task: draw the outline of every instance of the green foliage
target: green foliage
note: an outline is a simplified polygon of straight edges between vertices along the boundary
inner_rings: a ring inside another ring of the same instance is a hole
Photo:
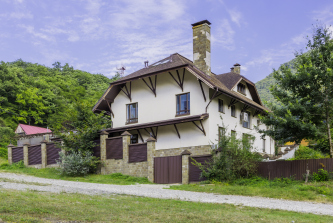
[[[0,147],[0,157],[7,159],[8,157],[8,149],[6,148]]]
[[[90,173],[95,173],[98,165],[101,162],[94,156],[93,156],[91,152],[87,152],[83,155],[80,151],[78,152],[72,151],[70,154],[66,154],[61,152],[59,153],[60,157],[60,159],[56,162],[59,164],[60,168],[61,174],[69,176],[84,176]]]
[[[319,182],[327,181],[332,178],[327,170],[319,169],[317,173],[313,173],[312,176],[312,180]]]
[[[53,128],[57,135],[62,139],[63,143],[62,147],[65,151],[69,152],[81,152],[84,156],[86,152],[91,152],[95,144],[93,140],[99,137],[98,132],[102,129],[110,127],[111,120],[104,117],[102,113],[98,115],[93,113],[89,104],[85,103],[77,103],[74,107],[74,112],[67,116],[66,124],[57,129],[57,125]]]
[[[271,128],[264,130],[260,130],[260,132],[270,136],[277,140],[301,142],[302,139],[317,139],[324,138],[331,140],[329,136],[330,132],[330,125],[332,124],[333,106],[333,59],[332,55],[333,49],[333,43],[331,39],[331,35],[328,28],[324,27],[316,27],[312,38],[307,45],[308,52],[304,53],[295,53],[296,57],[293,62],[295,70],[294,71],[288,66],[282,65],[279,70],[274,70],[273,75],[276,82],[274,86],[272,86],[271,91],[275,99],[281,103],[281,107],[275,106],[272,107],[273,113],[270,113],[266,116],[261,116],[262,121]],[[331,148],[331,156],[333,155],[332,146],[329,142],[327,146]]]
[[[194,161],[197,166],[202,170],[202,176],[210,180],[221,181],[232,180],[240,178],[246,178],[254,176],[256,174],[258,162],[262,160],[261,156],[257,153],[253,152],[253,137],[244,137],[241,139],[237,139],[233,136],[228,135],[224,134],[219,142],[219,146],[222,150],[218,153],[213,152],[212,160],[204,164],[203,165]]]
[[[329,158],[329,156],[323,154],[319,151],[313,149],[306,146],[304,146],[300,145],[298,150],[295,153],[295,158],[288,159],[291,160],[299,160],[312,159],[316,159]]]
[[[10,165],[7,163],[0,165],[0,169],[9,170],[16,170],[26,168],[24,164],[24,162],[22,159],[21,161],[14,163],[11,165]]]
[[[67,64],[63,66],[58,62],[54,63],[52,68],[37,64],[28,63],[20,60],[10,63],[0,62],[0,114],[8,127],[15,130],[18,122],[42,126],[62,126],[66,121],[69,114],[75,111],[75,106],[76,102],[81,102],[89,104],[92,107],[99,99],[111,82],[119,78],[119,75],[110,79],[100,74],[91,74],[87,72],[75,69]]]

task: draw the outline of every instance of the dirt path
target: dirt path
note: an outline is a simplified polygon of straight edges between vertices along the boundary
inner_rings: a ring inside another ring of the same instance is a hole
[[[282,210],[333,216],[333,205],[316,203],[267,198],[232,195],[218,195],[210,193],[206,193],[183,191],[164,189],[165,185],[114,185],[78,182],[40,178],[31,176],[8,173],[0,173],[0,188],[19,190],[31,190],[58,193],[62,192],[71,193],[77,193],[93,195],[110,194],[122,194],[163,199],[176,199],[186,201],[209,203],[222,203],[261,208],[278,209]]]

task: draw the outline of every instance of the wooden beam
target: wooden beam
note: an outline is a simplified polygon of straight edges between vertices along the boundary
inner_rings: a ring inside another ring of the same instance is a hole
[[[181,89],[183,92],[183,87],[185,72],[185,68],[184,68],[182,80],[179,74],[179,72],[177,69],[176,71],[178,79],[178,80],[173,76],[171,72],[169,72],[170,75],[175,81]]]
[[[259,114],[260,114],[260,110],[255,110],[255,114],[254,112],[253,117],[254,117]]]
[[[144,141],[140,131],[139,130],[138,128],[137,130],[138,134],[140,137],[142,141],[143,144],[144,142]]]
[[[204,90],[203,89],[202,82],[199,78],[199,82],[201,89],[205,102],[206,102],[206,98]]]
[[[232,98],[228,106],[228,108],[229,108],[234,105],[238,102],[237,100]]]
[[[201,127],[199,127],[193,120],[192,122],[199,130],[203,132],[206,137],[206,135],[205,130],[203,126],[201,119],[200,121]]]
[[[175,123],[174,125],[175,129],[180,140],[180,138],[181,138],[177,127]]]
[[[150,85],[144,80],[144,78],[141,79],[144,81],[144,82],[153,93],[154,93],[154,94],[156,98],[156,88],[157,78],[157,74],[155,77],[155,86],[152,82],[151,77],[149,77]]]
[[[249,107],[250,109],[250,106],[245,104],[244,105],[241,111],[242,112],[246,111]]]
[[[130,90],[128,90],[127,85],[126,83],[125,85],[126,93],[125,91],[122,87],[121,89],[130,100],[131,101],[132,101],[131,96],[131,81],[130,84]]]
[[[111,108],[111,102],[109,105],[109,101],[106,100],[107,103],[110,111],[114,119],[114,114]]]
[[[221,93],[217,94],[218,90],[216,87],[216,90],[210,99],[210,100],[206,107],[206,114],[207,112],[208,106],[209,106],[213,99],[223,94],[224,93]]]

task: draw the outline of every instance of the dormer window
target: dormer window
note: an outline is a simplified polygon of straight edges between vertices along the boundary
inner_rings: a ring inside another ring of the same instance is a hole
[[[245,85],[241,83],[240,82],[237,86],[237,90],[238,92],[243,94],[246,95],[245,90]]]

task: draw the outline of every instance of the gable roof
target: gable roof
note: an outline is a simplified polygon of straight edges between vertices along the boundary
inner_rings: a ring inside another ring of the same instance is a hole
[[[246,83],[252,97],[253,101],[257,102],[258,104],[262,105],[262,104],[261,100],[257,91],[254,83],[245,77],[239,74],[232,71],[231,72],[218,75],[216,75],[216,78],[221,82],[230,90],[232,90],[235,86],[237,84],[242,80],[244,80]]]
[[[208,75],[200,70],[194,65],[192,61],[181,55],[177,53],[175,53],[153,64],[132,73],[116,81],[112,82],[108,88],[100,99],[96,104],[93,109],[94,112],[99,112],[105,110],[109,110],[108,107],[109,107],[108,102],[113,102],[113,100],[118,94],[127,82],[141,78],[147,77],[174,70],[181,69],[181,68],[185,69],[191,73],[196,77],[203,82],[209,87],[213,89],[216,89],[227,95],[240,101],[250,106],[263,111],[268,110],[269,112],[269,109],[263,106],[261,102],[258,94],[256,91],[254,83],[250,81],[246,78],[238,74],[234,77],[230,74],[236,74],[232,72],[220,75],[215,75],[213,72],[212,75]],[[248,84],[251,95],[254,100],[252,100],[238,93],[231,90],[232,89],[231,85],[236,83],[241,79],[239,78],[243,78]]]
[[[22,124],[17,125],[20,126],[27,136],[28,135],[39,134],[48,133],[52,133],[52,131],[50,129],[34,126]]]

